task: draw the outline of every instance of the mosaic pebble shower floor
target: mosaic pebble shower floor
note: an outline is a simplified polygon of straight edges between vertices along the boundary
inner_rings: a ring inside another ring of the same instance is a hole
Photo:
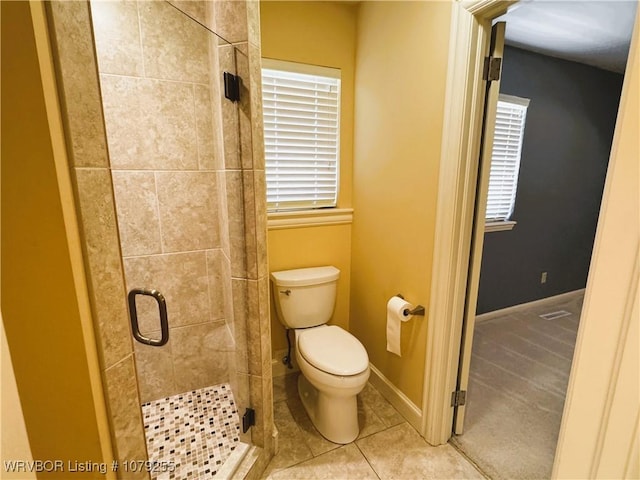
[[[172,396],[143,404],[142,409],[150,464],[159,466],[158,472],[151,472],[152,479],[165,479],[188,480],[212,478],[239,443],[240,427],[237,409],[230,386],[226,383]]]

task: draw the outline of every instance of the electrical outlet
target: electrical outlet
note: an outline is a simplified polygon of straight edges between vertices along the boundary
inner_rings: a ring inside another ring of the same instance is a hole
[[[547,272],[542,272],[541,276],[540,283],[543,284],[547,282]]]

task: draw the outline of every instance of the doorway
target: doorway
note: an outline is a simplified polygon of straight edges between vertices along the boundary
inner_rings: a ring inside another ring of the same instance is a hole
[[[520,222],[513,231],[483,233],[485,245],[473,251],[476,256],[482,256],[479,299],[468,298],[470,315],[483,314],[470,335],[473,339],[464,431],[456,423],[454,442],[493,478],[538,478],[550,476],[561,418],[583,295],[589,264],[623,76],[508,46],[504,56],[501,93],[530,98],[533,109],[527,117],[520,180],[513,220]],[[538,273],[536,264],[554,266],[559,277],[553,286],[547,280],[552,277],[543,266]],[[587,111],[571,106],[573,95]],[[581,129],[587,124],[596,130],[589,135]],[[478,281],[478,273],[471,271],[470,282]],[[575,80],[567,85],[569,92],[563,90],[562,81]],[[580,158],[581,163],[571,166],[573,158]],[[569,211],[570,199],[579,200]],[[467,390],[466,378],[458,389]],[[589,156],[600,158],[591,166]],[[532,282],[530,267],[537,271]],[[606,104],[606,112],[594,113]],[[555,228],[556,214],[562,224]],[[569,145],[574,135],[576,149]],[[593,140],[603,143],[594,147]],[[589,94],[591,86],[597,89]],[[565,175],[571,173],[571,182]],[[544,210],[551,205],[551,212]]]

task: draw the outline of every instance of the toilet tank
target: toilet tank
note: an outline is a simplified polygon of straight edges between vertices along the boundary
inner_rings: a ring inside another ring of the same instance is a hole
[[[337,281],[341,272],[333,266],[324,266],[272,272],[271,277],[277,313],[280,321],[285,327],[294,329],[312,327],[327,323],[331,318],[335,305]]]

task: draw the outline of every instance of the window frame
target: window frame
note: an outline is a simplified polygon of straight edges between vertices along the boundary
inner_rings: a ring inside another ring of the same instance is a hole
[[[510,212],[503,218],[487,218],[487,212],[489,204],[489,192],[491,188],[491,176],[489,182],[487,193],[487,203],[485,211],[485,232],[490,232],[512,230],[517,223],[512,217],[517,196],[517,191],[519,179],[520,167],[522,159],[522,148],[526,125],[526,117],[528,109],[530,103],[530,99],[500,93],[498,102],[506,103],[523,108],[524,114],[523,113],[522,125],[520,129],[517,148],[517,160],[515,170],[515,183],[513,184],[512,197],[510,204]],[[493,166],[494,157],[493,150],[495,143],[495,131],[494,133],[494,139],[492,143],[492,152],[491,165]],[[496,118],[497,116],[497,108],[496,110]]]
[[[267,213],[269,218],[276,217],[282,218],[288,216],[299,218],[306,213],[318,216],[316,212],[339,210],[340,180],[341,156],[340,148],[341,134],[342,73],[340,69],[302,63],[266,58],[262,58],[262,70],[279,70],[284,72],[330,78],[337,80],[336,122],[335,127],[336,136],[335,141],[336,156],[335,161],[335,199],[331,205],[313,205],[311,198],[306,205],[303,200],[300,205],[279,205],[267,202]],[[268,173],[266,147],[265,149],[265,178]],[[268,183],[265,179],[266,186],[268,191]]]

